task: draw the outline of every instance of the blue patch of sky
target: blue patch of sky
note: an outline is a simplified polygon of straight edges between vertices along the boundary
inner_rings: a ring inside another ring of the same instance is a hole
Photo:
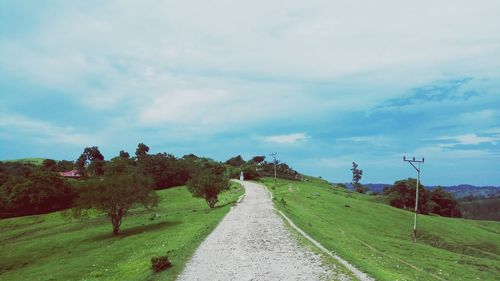
[[[469,98],[478,94],[477,92],[471,90],[463,92],[459,90],[462,86],[473,79],[467,76],[467,78],[463,78],[444,81],[413,89],[409,94],[398,98],[388,100],[384,105],[390,107],[396,107],[410,105],[421,102],[437,101],[456,100],[468,100]]]

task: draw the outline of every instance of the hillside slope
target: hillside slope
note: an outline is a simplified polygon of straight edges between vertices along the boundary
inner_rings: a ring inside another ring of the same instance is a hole
[[[283,211],[301,228],[328,249],[337,253],[378,280],[496,280],[500,271],[500,223],[489,221],[474,221],[462,219],[453,219],[435,216],[419,216],[418,239],[416,244],[412,243],[411,236],[413,224],[413,213],[394,208],[380,202],[380,198],[349,192],[342,189],[333,188],[325,181],[307,177],[305,181],[291,181],[279,180],[276,189],[269,188],[275,194],[275,206]],[[267,186],[273,187],[274,179],[262,179]]]
[[[220,196],[219,206],[210,210],[203,199],[193,198],[184,186],[158,191],[161,200],[160,204],[155,210],[134,209],[124,219],[119,237],[111,235],[111,223],[104,215],[94,214],[89,218],[81,220],[72,220],[58,212],[49,214],[6,219],[0,221],[0,280],[154,280],[174,280],[203,239],[211,232],[237,199],[244,192],[242,188],[234,188]],[[153,256],[162,256],[167,255],[174,266],[163,273],[153,274],[150,261]]]

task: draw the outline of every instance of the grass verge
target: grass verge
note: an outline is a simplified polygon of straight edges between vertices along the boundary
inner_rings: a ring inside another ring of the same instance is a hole
[[[378,280],[497,280],[500,269],[500,223],[491,221],[474,221],[462,219],[454,219],[435,216],[419,216],[418,243],[412,243],[411,234],[413,223],[413,213],[390,207],[372,196],[349,192],[345,190],[332,188],[326,181],[308,177],[306,182],[279,180],[276,189],[270,188],[274,195],[274,203],[277,208],[286,213],[295,224],[328,249],[334,252]],[[266,178],[261,181],[269,187],[274,186],[274,179]]]
[[[96,214],[85,220],[71,220],[61,212],[48,214],[0,220],[0,280],[9,280],[174,280],[183,269],[188,260],[205,237],[211,232],[230,209],[233,204],[245,191],[234,183],[231,190],[221,195],[217,207],[210,210],[203,199],[193,198],[184,186],[158,191],[161,201],[158,207],[153,212],[135,208],[124,219],[119,236],[111,236],[111,224],[107,218],[100,214]],[[153,273],[151,267],[151,257],[167,255],[174,266],[163,273]]]

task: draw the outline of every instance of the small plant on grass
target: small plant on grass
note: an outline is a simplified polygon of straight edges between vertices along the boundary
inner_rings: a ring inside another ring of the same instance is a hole
[[[283,198],[282,197],[280,201],[284,208],[285,206],[286,208],[286,203],[287,203],[285,199]]]
[[[152,268],[155,273],[163,271],[171,267],[172,267],[172,265],[167,256],[161,256],[157,257],[153,257],[151,258]]]

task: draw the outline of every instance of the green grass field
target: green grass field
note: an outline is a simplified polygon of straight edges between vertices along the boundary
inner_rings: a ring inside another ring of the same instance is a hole
[[[6,162],[19,162],[25,164],[31,164],[39,166],[42,165],[43,161],[47,158],[21,158],[23,159],[5,160],[2,161]]]
[[[177,187],[157,192],[161,198],[160,205],[153,211],[146,211],[142,209],[133,210],[124,220],[121,229],[121,235],[113,238],[111,224],[107,218],[102,215],[95,215],[83,220],[72,220],[58,212],[42,215],[0,220],[0,280],[174,280],[198,246],[230,209],[239,196],[245,192],[242,188],[234,186],[231,190],[222,195],[216,208],[210,210],[203,199],[193,198],[185,187]],[[162,273],[153,274],[151,267],[151,256],[168,255],[173,267]],[[156,219],[150,220],[154,214],[160,215]]]
[[[350,192],[332,187],[325,181],[308,177],[306,182],[279,180],[276,190],[268,189],[274,193],[274,205],[283,211],[302,229],[328,249],[337,253],[363,271],[380,280],[500,280],[500,223],[491,221],[476,221],[461,219],[453,219],[435,216],[419,216],[418,239],[416,244],[412,243],[411,235],[413,224],[413,213],[395,208],[382,203],[381,198]],[[274,184],[274,179],[266,178],[262,181],[271,188]]]

